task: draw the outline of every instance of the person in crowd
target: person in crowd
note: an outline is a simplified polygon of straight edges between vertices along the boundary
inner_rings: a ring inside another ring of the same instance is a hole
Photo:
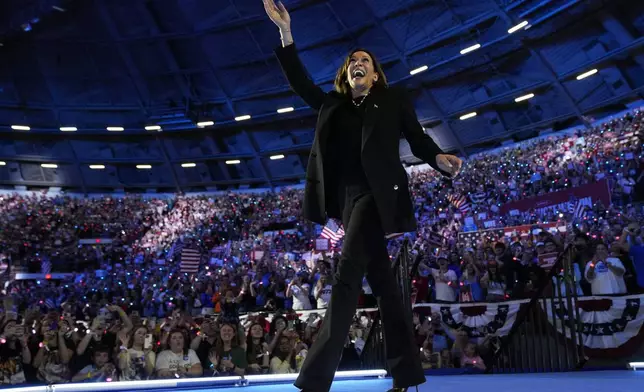
[[[298,350],[298,342],[293,336],[282,336],[279,341],[276,352],[270,361],[270,373],[274,374],[297,373],[300,369],[298,365],[297,357],[299,353]]]
[[[264,374],[268,372],[270,365],[270,356],[269,347],[265,340],[264,327],[263,325],[257,322],[253,322],[248,329],[247,341],[246,345],[247,349],[247,361],[248,365],[246,373],[249,374]]]
[[[93,353],[92,364],[88,365],[79,371],[76,375],[72,377],[72,382],[109,382],[117,380],[117,370],[115,365],[110,360],[110,354],[111,348],[104,346],[98,346],[94,348]]]
[[[188,343],[183,330],[179,329],[174,329],[169,334],[169,348],[161,352],[157,357],[155,366],[156,376],[159,378],[177,378],[198,377],[202,375],[203,371],[200,361],[195,351],[189,348]]]
[[[66,329],[58,329],[58,321],[54,317],[43,320],[41,331],[41,335],[44,339],[38,343],[38,350],[33,360],[33,365],[37,370],[37,376],[39,380],[50,384],[55,383],[64,383],[69,381],[71,372],[69,365],[73,355],[73,350],[67,346],[67,340],[65,339]]]
[[[438,257],[438,269],[432,267],[431,271],[435,284],[435,298],[437,302],[450,303],[455,302],[457,298],[456,289],[457,289],[458,281],[457,274],[451,269],[449,269],[448,260],[446,256],[442,255]]]
[[[119,335],[121,342],[120,352],[118,356],[118,367],[120,371],[120,379],[125,381],[144,380],[150,379],[154,373],[156,361],[156,356],[153,345],[153,335],[149,333],[148,328],[144,326],[136,327],[132,336],[122,331]]]
[[[25,383],[26,381],[24,370],[25,365],[30,365],[32,358],[31,352],[28,345],[28,334],[26,333],[24,325],[19,324],[17,319],[8,318],[4,323],[0,329],[0,385],[15,385]]]
[[[309,296],[310,294],[310,284],[302,282],[301,277],[297,276],[289,283],[286,293],[286,297],[292,297],[293,301],[293,310],[308,310],[312,309]]]
[[[460,359],[462,368],[475,368],[479,370],[484,371],[486,367],[482,358],[478,355],[477,350],[476,344],[469,342],[465,347],[463,351]]]
[[[243,376],[248,365],[245,351],[240,345],[240,336],[236,325],[225,323],[220,326],[220,338],[213,349],[211,349],[209,357],[212,369],[219,375],[228,376],[236,375]]]
[[[595,246],[595,252],[592,260],[586,264],[585,273],[585,278],[590,282],[593,295],[612,294],[622,294],[626,292],[626,287],[624,279],[625,268],[619,259],[615,257],[611,257],[605,244],[600,243]]]
[[[332,285],[328,281],[328,277],[325,275],[321,275],[318,281],[314,290],[314,294],[317,304],[317,309],[323,309],[327,308],[331,297]]]

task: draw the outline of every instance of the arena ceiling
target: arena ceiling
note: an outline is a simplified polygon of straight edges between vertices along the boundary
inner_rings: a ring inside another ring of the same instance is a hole
[[[280,38],[275,27],[265,16],[261,0],[3,0],[0,4],[0,161],[0,185],[5,187],[56,188],[83,192],[134,191],[194,191],[268,187],[298,183],[303,179],[308,151],[312,142],[315,113],[290,91],[272,53]],[[644,1],[620,0],[284,0],[292,15],[294,36],[303,60],[314,81],[328,90],[343,56],[354,47],[367,47],[378,55],[391,82],[408,86],[414,93],[418,117],[443,150],[467,154],[510,138],[549,128],[582,124],[585,118],[617,110],[642,97],[644,82]],[[212,120],[216,125],[199,129],[195,123]],[[580,81],[578,76],[596,68],[597,73]],[[409,149],[402,142],[400,155],[407,158]],[[517,103],[516,98],[530,94],[534,97]],[[477,112],[477,116],[461,120],[465,114]],[[123,131],[107,131],[107,127],[123,127]],[[145,130],[154,124],[162,130]]]

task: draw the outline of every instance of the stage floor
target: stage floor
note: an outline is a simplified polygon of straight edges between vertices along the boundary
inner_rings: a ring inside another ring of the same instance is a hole
[[[486,375],[432,376],[427,378],[427,382],[418,388],[420,392],[465,392],[469,391],[484,392],[597,392],[615,391],[624,392],[639,392],[644,391],[644,372],[626,371],[584,371],[586,372],[534,374]],[[391,386],[391,379],[368,379],[366,380],[351,380],[334,382],[331,392],[386,392]],[[253,385],[242,387],[217,388],[216,392],[257,392],[298,391],[292,384],[274,384],[270,385]]]

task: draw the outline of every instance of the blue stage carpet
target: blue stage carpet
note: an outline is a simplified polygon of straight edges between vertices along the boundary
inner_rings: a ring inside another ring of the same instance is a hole
[[[585,372],[537,374],[485,375],[435,376],[427,377],[428,382],[419,387],[419,391],[424,392],[590,392],[605,392],[609,391],[628,392],[644,392],[644,372],[624,371],[587,371]],[[351,380],[334,382],[331,392],[386,392],[391,386],[391,379],[370,379],[368,380]],[[216,392],[281,392],[298,391],[290,384],[254,385],[246,387],[217,388]]]

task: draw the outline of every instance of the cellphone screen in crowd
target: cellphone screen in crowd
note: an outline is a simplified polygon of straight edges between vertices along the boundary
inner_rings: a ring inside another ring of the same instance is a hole
[[[290,320],[289,322],[288,320],[288,329],[294,329],[295,327],[295,322],[294,320]]]
[[[145,337],[144,345],[144,349],[151,349],[152,347],[153,342],[153,338],[152,334],[147,334]]]

